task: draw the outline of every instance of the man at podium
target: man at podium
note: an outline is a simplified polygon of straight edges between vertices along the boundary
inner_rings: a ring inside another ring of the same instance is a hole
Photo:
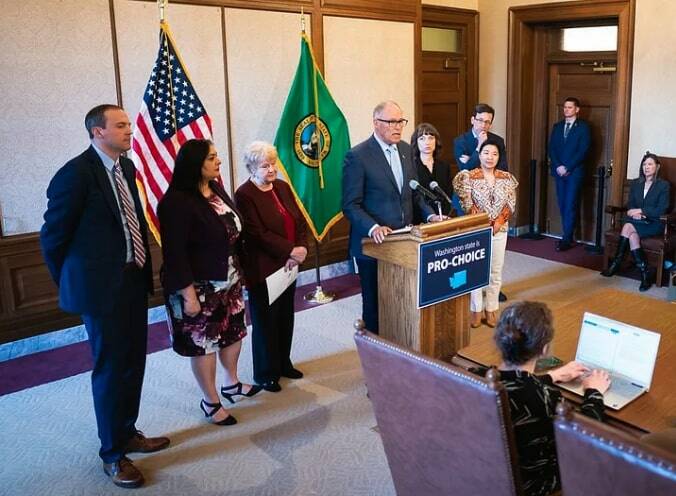
[[[380,244],[391,231],[412,224],[414,209],[418,209],[421,217],[430,221],[442,221],[425,202],[421,195],[409,187],[409,181],[417,178],[412,165],[409,145],[401,140],[403,129],[408,122],[398,104],[392,101],[386,101],[377,105],[373,112],[374,133],[368,139],[349,150],[344,160],[343,179],[343,212],[350,222],[350,255],[355,258],[359,273],[363,300],[362,317],[368,330],[378,334],[378,305],[377,260],[362,254],[361,239],[368,236]]]

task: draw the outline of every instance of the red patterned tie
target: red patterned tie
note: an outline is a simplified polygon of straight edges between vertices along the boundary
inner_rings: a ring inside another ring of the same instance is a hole
[[[140,268],[144,266],[146,258],[145,248],[141,234],[139,222],[130,197],[124,184],[125,181],[120,164],[116,162],[113,169],[120,204],[122,205],[124,214],[127,221],[127,225],[131,236],[133,247],[133,256],[135,264]]]

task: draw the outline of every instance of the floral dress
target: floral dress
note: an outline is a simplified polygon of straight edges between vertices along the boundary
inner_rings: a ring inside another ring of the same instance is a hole
[[[228,346],[244,338],[247,334],[244,318],[244,303],[242,289],[241,269],[235,248],[241,231],[241,222],[237,215],[216,194],[208,198],[210,205],[219,216],[226,229],[231,255],[228,262],[229,267],[227,279],[222,281],[212,280],[195,281],[193,285],[201,307],[200,313],[192,317],[183,314],[183,298],[178,291],[166,296],[166,305],[169,318],[169,324],[173,348],[179,354],[185,356],[199,356],[211,353]]]

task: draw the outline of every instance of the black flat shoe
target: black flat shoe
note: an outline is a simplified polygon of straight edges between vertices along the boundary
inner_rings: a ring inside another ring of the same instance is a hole
[[[507,297],[501,290],[499,293],[499,302],[503,302],[507,301],[508,298]]]
[[[261,384],[259,385],[265,390],[271,392],[280,392],[282,389],[279,383],[275,380],[270,380],[272,381],[268,381]]]
[[[292,379],[299,379],[303,378],[304,374],[299,370],[295,368],[291,368],[281,372],[281,376]]]
[[[222,403],[211,403],[201,400],[200,407],[208,419],[211,419],[222,407]],[[236,425],[237,421],[235,417],[229,414],[225,419],[217,422],[212,420],[210,420],[213,424],[221,426]],[[207,412],[206,407],[210,408],[210,411]]]
[[[573,248],[573,244],[566,241],[561,240],[556,243],[555,250],[558,252],[563,252]]]
[[[233,397],[238,396],[248,397],[252,397],[262,390],[261,386],[256,385],[252,385],[247,393],[243,393],[243,385],[240,381],[239,383],[229,386],[225,386],[221,387],[221,395],[232,404],[236,403]],[[229,390],[236,390],[233,392],[226,392]]]

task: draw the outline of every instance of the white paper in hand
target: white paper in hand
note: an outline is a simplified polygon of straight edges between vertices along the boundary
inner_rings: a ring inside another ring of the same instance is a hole
[[[266,278],[266,282],[269,300],[269,304],[271,304],[296,280],[298,275],[298,267],[297,265],[287,272],[284,266]]]

